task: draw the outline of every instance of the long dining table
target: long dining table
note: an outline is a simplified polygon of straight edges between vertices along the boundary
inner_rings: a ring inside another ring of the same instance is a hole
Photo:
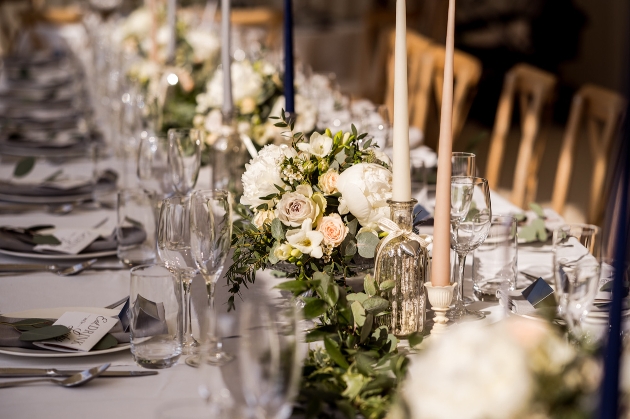
[[[198,385],[203,381],[214,394],[223,394],[240,386],[237,362],[233,362],[222,368],[195,369],[185,364],[186,356],[182,356],[174,367],[160,370],[157,375],[141,377],[101,377],[79,388],[64,388],[49,384],[37,384],[21,387],[0,389],[0,418],[137,418],[154,418],[164,407],[183,399],[198,398]],[[29,310],[65,307],[104,307],[128,295],[130,276],[128,269],[85,270],[80,275],[63,277],[51,272],[40,272],[0,274],[0,314],[4,315]],[[10,354],[0,348],[0,368],[13,367],[51,368],[76,370],[111,362],[110,370],[143,370],[133,362],[129,349],[100,355],[56,358],[21,356],[25,354]],[[113,210],[78,210],[66,215],[57,215],[34,212],[0,216],[0,225],[30,225],[49,221],[56,225],[77,225],[102,216],[117,217]],[[537,275],[551,274],[552,263],[551,246],[547,244],[518,246],[518,269],[533,272]],[[242,291],[242,300],[254,299],[272,301],[283,297],[274,287],[280,281],[266,270],[257,275],[256,283]],[[487,311],[487,322],[499,321],[506,312],[495,303],[478,303],[476,307]],[[219,281],[216,292],[217,310],[227,310],[228,287],[223,279]],[[520,211],[503,198],[493,194],[493,213],[507,213]],[[198,276],[193,283],[193,295],[205,296],[205,286]],[[0,263],[25,263],[29,261],[0,254]],[[466,271],[466,290],[469,295],[471,291],[469,256]],[[116,260],[109,258],[98,262],[97,267],[115,266]],[[207,187],[208,172],[203,169],[198,188]],[[223,342],[228,351],[236,351],[236,341]],[[239,308],[228,315],[239,317]]]

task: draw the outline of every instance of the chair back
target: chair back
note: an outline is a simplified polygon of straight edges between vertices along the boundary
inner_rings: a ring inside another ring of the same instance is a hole
[[[601,223],[607,195],[603,192],[605,180],[607,163],[613,138],[618,134],[627,104],[626,100],[618,93],[589,83],[580,88],[574,96],[558,162],[552,198],[552,208],[559,214],[563,214],[572,173],[576,140],[585,124],[588,136],[589,149],[592,161],[592,180],[589,197],[589,203],[587,215],[587,222],[595,224]]]
[[[506,141],[512,119],[513,103],[518,98],[521,120],[521,137],[517,161],[515,168],[511,199],[512,203],[523,208],[527,202],[535,200],[538,179],[537,178],[538,169],[545,145],[544,138],[540,136],[544,108],[552,102],[557,79],[553,74],[547,72],[526,64],[518,64],[506,74],[502,91],[497,109],[486,169],[486,177],[491,188],[497,189],[501,171]]]

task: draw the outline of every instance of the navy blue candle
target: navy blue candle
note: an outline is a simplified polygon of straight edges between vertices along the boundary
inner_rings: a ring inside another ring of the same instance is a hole
[[[293,25],[292,0],[285,0],[284,21],[284,59],[285,69],[284,80],[285,110],[290,113],[295,113],[294,72],[293,43]]]

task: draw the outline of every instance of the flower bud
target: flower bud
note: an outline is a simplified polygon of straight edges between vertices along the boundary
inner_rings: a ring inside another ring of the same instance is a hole
[[[327,160],[320,160],[318,164],[318,168],[321,174],[327,171],[329,167],[329,164]]]

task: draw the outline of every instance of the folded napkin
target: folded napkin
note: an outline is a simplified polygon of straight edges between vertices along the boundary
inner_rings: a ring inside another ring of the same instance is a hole
[[[36,244],[33,240],[33,234],[28,229],[24,230],[4,227],[0,227],[0,249],[27,253],[60,254],[57,252],[46,250],[35,250]],[[115,232],[106,238],[100,237],[79,253],[88,253],[108,251],[117,249],[118,244]],[[125,245],[132,245],[142,243],[146,238],[146,231],[138,227],[124,227]]]
[[[46,183],[38,185],[32,184],[23,184],[0,181],[0,193],[9,195],[30,196],[66,196],[90,194],[96,186],[91,182],[69,188],[58,187],[53,183],[50,184]],[[97,184],[99,188],[109,187],[114,191],[118,175],[115,172],[107,171],[98,179]]]
[[[16,318],[0,316],[0,341],[0,347],[19,347],[23,348],[41,350],[42,348],[36,346],[29,342],[19,340],[21,333],[11,326],[3,323],[14,323],[21,320],[26,320],[23,318]],[[130,340],[129,332],[124,331],[120,321],[108,332],[115,337],[119,344],[124,343],[128,343]],[[48,319],[54,322],[57,319]]]

